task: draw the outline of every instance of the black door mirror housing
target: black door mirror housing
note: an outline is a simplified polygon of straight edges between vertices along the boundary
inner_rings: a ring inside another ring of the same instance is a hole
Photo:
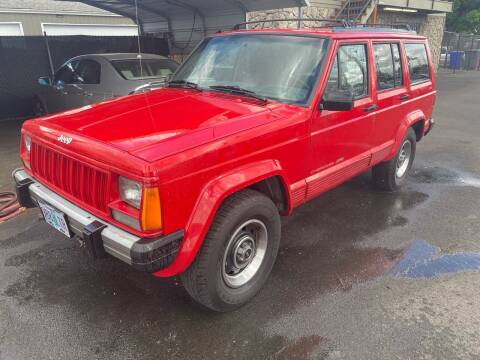
[[[339,111],[348,111],[353,109],[354,105],[354,98],[353,93],[349,90],[333,90],[324,95],[320,103],[320,110]]]

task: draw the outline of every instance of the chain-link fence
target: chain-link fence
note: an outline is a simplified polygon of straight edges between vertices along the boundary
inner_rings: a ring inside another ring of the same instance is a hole
[[[480,70],[480,35],[475,35],[458,33],[445,31],[444,33],[441,50],[440,67],[454,71],[459,70]]]
[[[46,43],[46,39],[41,36],[6,36],[0,38],[0,120],[8,118],[27,118],[33,115],[32,102],[39,77],[47,76],[51,73]],[[123,52],[134,53],[138,52],[138,37],[84,36],[49,36],[48,41],[54,69],[56,69],[69,59],[82,54]],[[151,53],[167,56],[169,52],[167,39],[152,37],[140,37],[142,53]]]

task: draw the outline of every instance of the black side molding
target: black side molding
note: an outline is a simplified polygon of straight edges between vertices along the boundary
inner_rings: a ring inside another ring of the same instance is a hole
[[[132,266],[136,269],[141,271],[154,272],[161,270],[170,265],[174,260],[178,252],[182,240],[184,236],[184,231],[182,230],[154,239],[141,239],[132,246],[131,251],[131,256]]]

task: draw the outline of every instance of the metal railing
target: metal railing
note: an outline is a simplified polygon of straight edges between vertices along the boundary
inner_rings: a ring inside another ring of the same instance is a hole
[[[287,22],[291,23],[295,22],[299,25],[296,27],[298,27],[305,22],[317,22],[326,23],[325,27],[342,26],[344,27],[349,25],[345,21],[341,20],[337,20],[314,18],[289,18],[285,19],[269,19],[261,20],[249,21],[238,23],[233,26],[232,30],[246,29],[249,25],[262,25],[262,30],[266,24],[273,23],[283,22]]]
[[[455,72],[457,70],[480,70],[480,35],[456,33],[454,32],[445,31],[442,42],[439,66],[442,68],[449,69]]]
[[[335,18],[337,20],[342,19],[344,20],[357,22],[362,17],[366,10],[373,0],[346,0],[343,5],[338,12]]]
[[[364,24],[356,22],[351,22],[344,20],[336,20],[313,18],[288,18],[286,19],[270,19],[250,21],[239,23],[233,26],[232,30],[246,29],[251,25],[261,25],[260,29],[272,28],[273,23],[280,23],[284,22],[302,24],[306,22],[325,23],[325,25],[313,26],[304,26],[311,29],[320,28],[330,28],[336,31],[348,30],[367,31],[388,31],[416,32],[407,24],[402,23],[388,24]]]

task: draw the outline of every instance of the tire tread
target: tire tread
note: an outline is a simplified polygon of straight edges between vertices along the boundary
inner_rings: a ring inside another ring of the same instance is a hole
[[[220,311],[226,311],[219,309],[210,296],[208,288],[207,267],[212,258],[210,254],[212,250],[212,245],[214,241],[218,241],[220,231],[227,220],[234,212],[239,210],[239,207],[248,206],[253,202],[267,199],[274,206],[275,206],[267,196],[257,191],[248,188],[235,193],[224,200],[212,221],[210,228],[194,261],[186,271],[182,275],[182,281],[185,288],[192,298],[201,304],[213,310]]]

